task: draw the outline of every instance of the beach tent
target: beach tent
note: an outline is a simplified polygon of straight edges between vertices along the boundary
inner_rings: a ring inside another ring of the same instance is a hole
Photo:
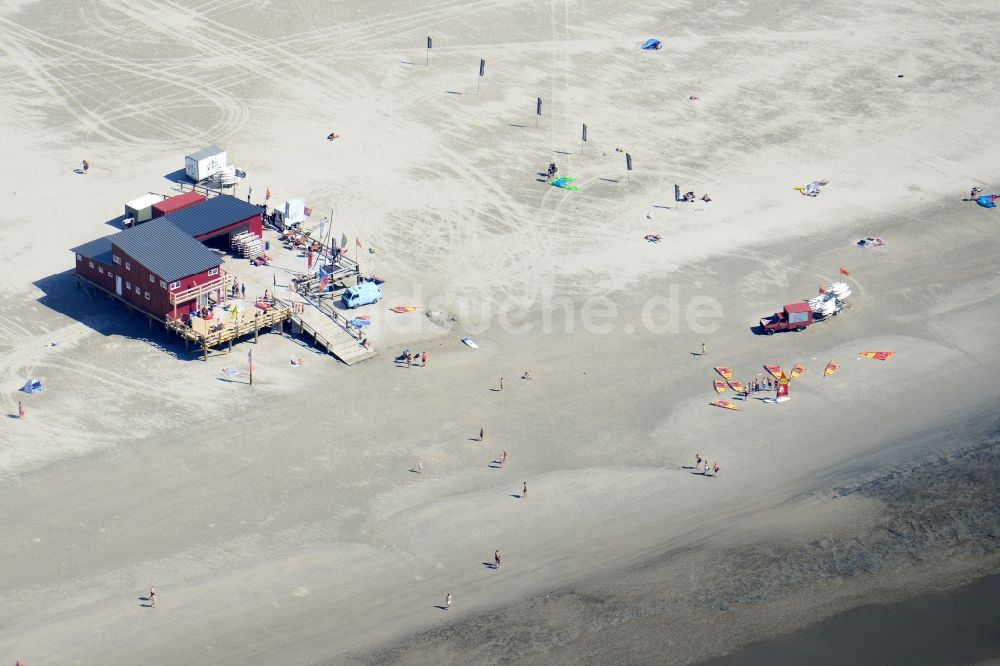
[[[661,44],[660,40],[654,38],[650,38],[643,43],[641,48],[647,50],[657,50],[661,48]]]
[[[39,393],[42,389],[42,385],[39,379],[32,378],[27,381],[21,390],[26,393],[31,394]]]
[[[992,208],[996,207],[995,201],[1000,195],[992,194],[985,194],[979,196],[976,201],[981,206],[988,208]]]

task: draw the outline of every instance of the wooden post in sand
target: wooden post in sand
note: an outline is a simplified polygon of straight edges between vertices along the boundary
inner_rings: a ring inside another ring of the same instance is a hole
[[[206,336],[203,340],[203,359],[206,363],[207,362],[208,356],[208,351],[207,338]]]
[[[587,136],[588,128],[586,123],[582,123],[581,144],[581,154],[583,151],[584,146],[587,141]]]
[[[254,344],[257,344],[259,339],[259,311],[255,311],[254,320]]]

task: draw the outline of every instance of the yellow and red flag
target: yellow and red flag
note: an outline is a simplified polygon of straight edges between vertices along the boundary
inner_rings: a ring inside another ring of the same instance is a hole
[[[895,352],[889,352],[882,351],[878,352],[861,352],[861,356],[865,358],[873,359],[883,361],[887,360],[893,356]]]
[[[717,393],[724,393],[726,390],[726,383],[721,380],[714,380],[713,384],[715,389]]]
[[[776,379],[779,379],[784,375],[780,366],[770,365],[764,365],[765,370],[770,374]]]
[[[824,377],[828,377],[835,373],[839,369],[839,365],[831,360],[826,366],[824,372]]]
[[[730,369],[726,367],[715,367],[715,370],[724,378],[728,381],[732,378],[732,374]]]
[[[730,410],[741,411],[737,406],[732,403],[728,401],[719,399],[719,400],[710,401],[710,405]]]
[[[740,381],[736,380],[729,380],[728,383],[731,389],[736,392],[740,393],[744,392],[744,387]]]
[[[805,367],[800,364],[795,364],[792,368],[789,375],[790,379],[795,379],[799,377],[806,370]]]

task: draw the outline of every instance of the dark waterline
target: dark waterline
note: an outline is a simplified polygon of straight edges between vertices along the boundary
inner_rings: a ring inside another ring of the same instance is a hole
[[[778,639],[751,644],[730,655],[700,662],[698,666],[773,666],[791,664],[817,666],[850,664],[854,666],[876,665],[927,666],[972,664],[1000,656],[1000,575],[991,575],[948,593],[923,597],[899,604],[866,606],[836,616]]]

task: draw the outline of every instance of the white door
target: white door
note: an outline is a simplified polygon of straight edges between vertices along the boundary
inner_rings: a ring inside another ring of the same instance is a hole
[[[119,274],[116,278],[116,292],[118,296],[122,296],[123,292],[122,285],[122,278]]]

